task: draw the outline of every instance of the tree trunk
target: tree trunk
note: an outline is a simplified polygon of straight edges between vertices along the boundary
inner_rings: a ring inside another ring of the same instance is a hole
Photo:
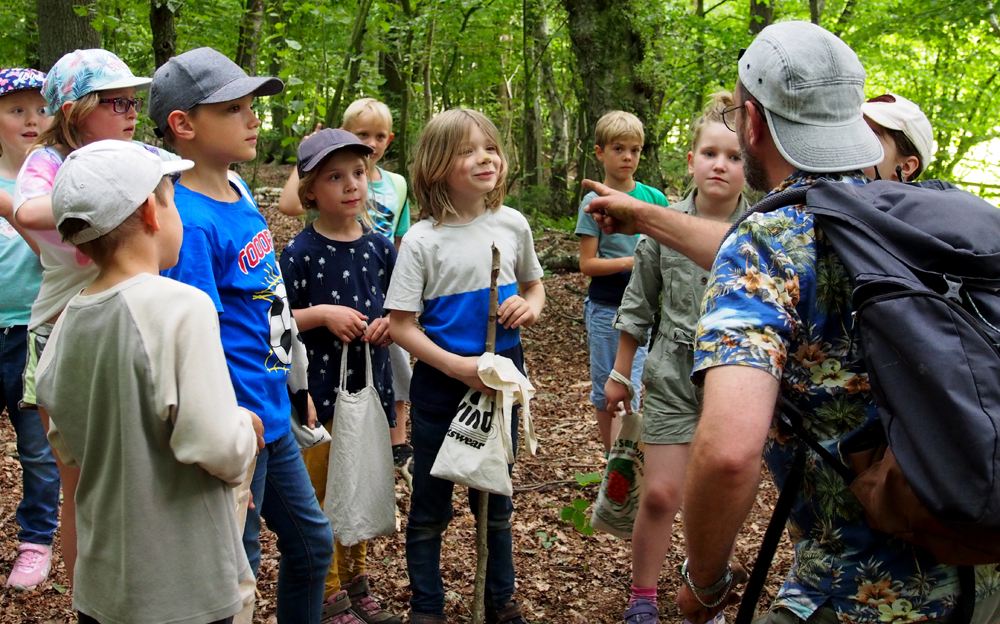
[[[856,0],[847,0],[847,1],[843,10],[838,18],[833,30],[833,32],[836,36],[840,37],[850,21],[853,15],[854,7],[856,3]]]
[[[269,97],[272,125],[275,135],[267,149],[265,161],[276,161],[280,164],[287,162],[293,154],[293,143],[285,145],[285,139],[291,135],[286,123],[287,114],[286,103],[280,95]],[[288,16],[283,3],[276,3],[268,13],[267,19],[268,31],[272,35],[274,48],[270,55],[268,74],[272,76],[277,76],[281,73],[284,57],[279,53],[287,48],[284,38],[275,26],[280,23],[287,23]],[[312,117],[309,121],[307,133],[312,131],[315,121],[315,109]]]
[[[750,0],[749,17],[749,30],[751,34],[756,35],[773,22],[773,4],[774,0]]]
[[[809,0],[810,14],[811,22],[817,25],[821,25],[821,19],[823,7],[823,0]]]
[[[432,89],[431,74],[433,55],[433,44],[435,25],[435,19],[430,21],[426,42],[425,57],[423,67],[423,93],[424,115],[424,121],[428,122],[433,115],[433,96]]]
[[[250,76],[256,76],[257,57],[261,35],[264,0],[245,0],[245,11],[240,23],[237,50],[235,62]]]
[[[625,0],[561,0],[568,15],[568,29],[582,85],[578,98],[582,112],[586,115],[586,128],[580,139],[586,147],[587,158],[591,158],[596,122],[604,113],[617,109],[633,112],[645,125],[646,141],[636,178],[656,188],[663,188],[664,184],[658,161],[658,141],[652,109],[655,93],[636,73],[644,58],[644,47],[639,35],[632,27],[629,17],[629,3]]]
[[[343,75],[338,82],[332,102],[328,107],[324,122],[326,127],[336,127],[340,125],[342,112],[342,103],[346,100],[345,93],[352,95],[360,73],[361,57],[363,53],[363,45],[366,32],[366,20],[373,0],[360,0],[352,32],[350,48],[345,56],[342,68]]]
[[[43,71],[48,71],[57,60],[67,53],[79,49],[99,48],[101,44],[100,34],[91,26],[90,21],[97,12],[97,0],[36,0],[36,7],[39,24],[45,24],[38,29],[39,37],[38,53],[40,66]],[[81,16],[74,11],[74,6],[84,6],[87,10],[87,15]]]
[[[386,158],[396,161],[396,172],[408,179],[408,135],[407,131],[409,99],[408,78],[404,77],[405,65],[401,59],[406,55],[397,52],[396,46],[405,45],[408,39],[398,30],[394,30],[389,33],[390,38],[386,51],[380,54],[380,72],[385,80],[381,87],[381,99],[394,111],[398,111],[398,115],[394,118],[393,129],[395,136],[386,151]]]
[[[150,23],[152,35],[155,67],[158,68],[175,55],[176,47],[176,34],[175,13],[172,9],[168,0],[150,0]]]
[[[522,156],[521,169],[521,193],[527,192],[531,187],[542,184],[540,169],[540,156],[538,148],[539,128],[538,91],[537,68],[544,52],[545,40],[540,41],[536,39],[544,19],[544,6],[540,6],[539,0],[523,0],[522,10],[523,36],[522,40],[524,65],[524,86],[522,95],[523,105],[523,129],[521,151]]]

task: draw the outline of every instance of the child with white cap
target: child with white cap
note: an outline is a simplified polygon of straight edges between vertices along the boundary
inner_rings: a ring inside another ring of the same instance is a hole
[[[66,465],[80,467],[76,493],[79,552],[73,602],[81,623],[164,622],[198,624],[230,621],[251,596],[240,596],[239,582],[252,577],[243,547],[231,488],[241,482],[262,442],[261,421],[238,406],[219,336],[218,318],[210,298],[195,288],[157,275],[177,262],[183,232],[169,176],[193,166],[188,160],[165,162],[138,145],[120,141],[98,141],[71,153],[56,176],[52,191],[52,211],[61,236],[94,262],[98,272],[93,282],[70,300],[53,330],[36,372],[38,402],[50,415],[49,441]]]
[[[885,156],[879,165],[865,169],[865,173],[871,178],[906,182],[915,180],[926,170],[937,148],[930,122],[918,105],[899,95],[888,93],[867,100],[861,107],[865,120],[881,142]]]

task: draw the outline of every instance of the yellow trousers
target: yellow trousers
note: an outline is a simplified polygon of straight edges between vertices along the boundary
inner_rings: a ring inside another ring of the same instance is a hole
[[[324,596],[324,601],[341,590],[341,584],[348,582],[355,577],[366,573],[366,562],[367,540],[351,547],[345,547],[339,541],[335,539],[333,560],[327,575]],[[320,505],[324,504],[329,463],[330,443],[327,443],[302,451],[303,459]],[[332,420],[325,425],[327,430],[331,430]]]

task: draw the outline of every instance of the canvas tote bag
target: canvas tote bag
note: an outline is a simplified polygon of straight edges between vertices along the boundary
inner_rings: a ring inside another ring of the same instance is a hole
[[[613,444],[609,455],[609,459],[597,498],[592,511],[590,525],[596,530],[601,530],[621,538],[630,538],[639,506],[639,502],[644,476],[644,446],[641,441],[642,417],[638,412],[624,415],[621,429]]]
[[[370,345],[364,342],[366,365],[366,386],[357,393],[349,393],[346,388],[348,343],[343,343],[339,387],[332,424],[330,453],[324,511],[339,542],[348,547],[378,536],[393,534],[396,529],[395,480],[389,429],[379,396],[373,384]]]
[[[536,391],[509,359],[485,352],[479,359],[479,375],[487,386],[497,390],[496,399],[471,388],[461,402],[431,469],[431,475],[479,490],[504,496],[511,496],[513,492],[508,466],[515,460],[511,431],[514,404],[522,404],[521,416],[525,424],[525,435],[530,452],[534,455],[537,445],[530,416],[529,401]]]

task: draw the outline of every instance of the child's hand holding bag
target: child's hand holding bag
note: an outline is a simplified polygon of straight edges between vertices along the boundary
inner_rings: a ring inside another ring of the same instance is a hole
[[[477,390],[470,389],[461,402],[431,469],[431,475],[482,491],[508,496],[513,493],[509,469],[515,458],[511,432],[514,404],[522,404],[521,416],[525,424],[525,434],[531,454],[535,454],[537,443],[530,415],[529,402],[536,390],[509,358],[485,352],[478,360],[479,375],[486,386],[497,391],[495,399]]]

